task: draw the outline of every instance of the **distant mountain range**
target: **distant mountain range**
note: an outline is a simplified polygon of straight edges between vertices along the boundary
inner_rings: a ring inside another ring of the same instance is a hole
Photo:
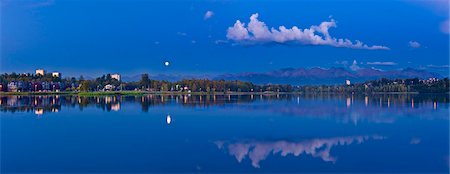
[[[267,72],[253,72],[230,74],[226,74],[215,76],[198,76],[176,75],[166,75],[162,74],[154,75],[150,75],[150,79],[161,80],[176,81],[184,79],[209,79],[218,80],[222,79],[227,80],[236,80],[249,81],[258,84],[288,84],[297,85],[320,84],[343,84],[346,80],[350,80],[352,83],[357,82],[363,82],[369,80],[374,80],[382,78],[387,78],[391,79],[398,78],[414,78],[427,79],[432,77],[439,78],[443,77],[439,74],[430,72],[423,70],[408,68],[401,70],[396,70],[384,71],[371,68],[363,68],[353,71],[343,68],[333,68],[335,67],[327,69],[321,68],[288,68]],[[134,76],[128,76],[122,77],[123,81],[139,81],[142,75],[136,75]]]
[[[384,71],[371,68],[364,68],[353,71],[342,68],[329,68],[331,69],[315,68],[308,69],[302,68],[288,68],[262,73],[249,73],[227,74],[216,77],[215,79],[236,80],[250,81],[257,84],[268,84],[266,83],[279,84],[306,85],[307,84],[343,84],[347,79],[352,82],[361,82],[383,78],[416,78],[425,79],[433,77],[442,78],[442,76],[436,73],[432,73],[424,70],[419,70],[411,68],[407,68],[402,70],[396,70]]]

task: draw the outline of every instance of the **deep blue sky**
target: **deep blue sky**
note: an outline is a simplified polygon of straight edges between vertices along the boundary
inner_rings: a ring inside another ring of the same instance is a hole
[[[37,68],[44,68],[49,71],[59,71],[66,75],[83,75],[95,76],[100,74],[117,72],[126,75],[135,75],[143,72],[198,75],[243,72],[263,72],[282,68],[339,67],[349,68],[355,59],[359,67],[372,67],[385,70],[412,67],[447,74],[449,61],[448,18],[448,1],[443,0],[437,1],[355,1],[224,1],[217,0],[203,1],[154,1],[150,0],[132,1],[118,0],[114,1],[98,0],[89,1],[79,0],[57,0],[25,1],[1,0],[1,72],[33,72]],[[352,41],[359,40],[370,46],[379,45],[387,47],[391,50],[373,50],[337,47],[326,45],[311,45],[294,42],[279,43],[273,42],[263,42],[241,43],[227,39],[227,29],[235,24],[237,19],[248,25],[250,16],[255,13],[259,14],[258,20],[263,21],[269,28],[283,25],[287,28],[294,26],[303,29],[334,19],[338,27],[329,29],[330,36],[337,38],[346,38]],[[205,19],[206,11],[213,11],[211,18]],[[164,67],[164,61],[170,61],[170,66]]]

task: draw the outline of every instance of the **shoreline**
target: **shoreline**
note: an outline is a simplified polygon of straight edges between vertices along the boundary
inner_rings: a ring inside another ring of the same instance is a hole
[[[153,92],[147,91],[93,91],[89,92],[0,92],[0,95],[68,95],[91,96],[114,95],[147,95],[151,94],[158,95],[189,95],[187,94],[194,95],[249,95],[254,94],[252,95],[267,94],[300,94],[303,92],[180,92],[168,91],[164,92],[160,91]]]
[[[102,91],[82,92],[74,91],[69,92],[63,91],[65,92],[0,92],[0,96],[8,96],[14,95],[12,96],[41,95],[67,95],[90,96],[96,96],[119,95],[124,95],[122,96],[130,95],[134,96],[139,95],[147,95],[151,94],[156,95],[266,95],[289,94],[302,94],[309,95],[314,94],[312,95],[323,94],[338,94],[369,95],[384,95],[388,94],[393,95],[418,94],[443,94],[447,95],[450,93],[431,93],[409,92],[377,92],[365,93],[347,92],[343,93],[327,92],[175,92],[171,92],[167,91],[167,92],[158,91],[154,92],[146,91]]]

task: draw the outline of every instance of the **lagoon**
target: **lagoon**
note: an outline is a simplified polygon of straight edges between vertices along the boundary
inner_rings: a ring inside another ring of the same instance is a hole
[[[400,94],[396,95],[307,95],[303,94],[217,95],[150,95],[136,96],[98,96],[94,97],[66,95],[1,96],[1,173],[42,172],[117,172],[121,173],[186,172],[328,172],[435,172],[447,173],[449,169],[449,95]]]

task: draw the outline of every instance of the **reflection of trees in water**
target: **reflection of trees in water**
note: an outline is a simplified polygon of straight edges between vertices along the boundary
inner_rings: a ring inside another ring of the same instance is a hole
[[[57,112],[61,110],[60,96],[3,96],[1,97],[0,98],[0,102],[1,106],[0,111],[5,112],[34,112],[39,115],[45,112]]]
[[[261,112],[268,112],[288,116],[310,117],[327,119],[332,118],[337,121],[346,123],[351,122],[355,124],[362,121],[381,123],[392,123],[400,117],[417,117],[427,119],[448,119],[448,96],[428,95],[375,95],[371,96],[361,95],[325,95],[323,96],[311,95],[305,96],[296,96],[296,102],[283,103],[278,105],[269,103],[265,103],[257,105],[249,105],[241,106],[241,109],[250,111]],[[438,110],[438,105],[443,108],[442,110]]]
[[[266,159],[270,154],[275,155],[280,155],[283,157],[290,155],[297,157],[304,155],[308,155],[314,157],[319,158],[326,162],[336,162],[337,159],[331,155],[331,148],[339,146],[347,146],[353,144],[360,144],[371,139],[374,140],[381,140],[386,138],[384,137],[376,135],[370,136],[351,136],[343,137],[321,138],[311,139],[296,141],[289,141],[285,140],[271,141],[246,140],[234,141],[216,141],[214,142],[218,148],[235,157],[240,164],[247,156],[251,161],[253,167],[258,168],[260,167],[260,162]]]
[[[78,105],[81,111],[84,108],[91,106],[91,105],[96,107],[105,111],[109,111],[113,110],[116,111],[120,110],[120,96],[105,96],[101,97],[79,97],[77,98],[78,102]]]
[[[438,107],[438,103],[449,103],[449,99],[448,95],[384,95],[339,95],[327,94],[301,95],[279,94],[236,95],[151,95],[133,96],[102,96],[90,97],[67,95],[21,96],[0,96],[1,112],[31,112],[37,109],[47,112],[53,112],[58,111],[63,107],[69,107],[73,108],[77,107],[81,110],[87,107],[94,107],[106,111],[119,111],[122,103],[140,103],[142,111],[147,112],[149,108],[158,105],[175,104],[187,107],[229,106],[234,107],[256,107],[258,106],[232,105],[237,104],[259,102],[267,103],[266,109],[271,109],[278,112],[285,113],[301,113],[320,114],[320,112],[330,113],[331,112],[344,112],[342,107],[334,102],[341,101],[348,107],[355,105],[363,104],[371,108],[365,108],[360,109],[372,112],[371,107],[377,106],[382,108],[391,107],[395,108],[406,107],[418,108],[431,106]],[[308,107],[290,107],[286,106],[272,105],[272,102],[280,102],[285,101],[290,103],[311,102],[317,103],[320,105]],[[314,111],[317,107],[320,111]]]
[[[376,103],[380,101],[387,104],[388,101],[392,103],[399,104],[405,104],[407,105],[413,100],[418,103],[434,102],[441,103],[449,103],[449,96],[446,94],[375,94],[371,95],[357,94],[309,94],[305,95],[300,95],[301,98],[306,99],[329,100],[335,100],[333,99],[343,100],[349,98],[355,101],[360,101],[365,102],[367,99],[369,103]]]

